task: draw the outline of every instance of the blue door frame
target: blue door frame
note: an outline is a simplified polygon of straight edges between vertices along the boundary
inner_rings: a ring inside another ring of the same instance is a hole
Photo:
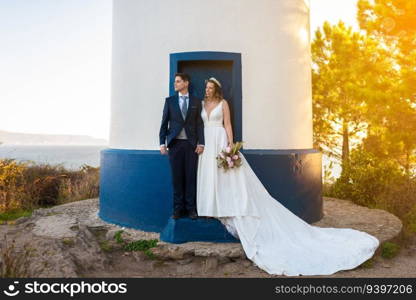
[[[231,115],[233,128],[234,138],[235,141],[242,141],[242,77],[241,54],[239,53],[204,51],[196,51],[194,52],[183,52],[170,54],[170,75],[169,94],[174,95],[175,93],[173,84],[175,73],[179,72],[181,62],[189,62],[193,61],[198,62],[204,61],[219,62],[231,62],[231,77],[230,88],[232,92]]]

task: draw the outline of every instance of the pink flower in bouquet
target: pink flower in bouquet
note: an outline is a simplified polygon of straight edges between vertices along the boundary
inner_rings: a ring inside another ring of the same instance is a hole
[[[218,168],[223,168],[225,172],[229,169],[234,169],[240,167],[242,164],[242,158],[240,155],[239,151],[242,147],[243,142],[238,142],[235,144],[229,145],[219,152],[216,158],[217,160],[217,164]]]

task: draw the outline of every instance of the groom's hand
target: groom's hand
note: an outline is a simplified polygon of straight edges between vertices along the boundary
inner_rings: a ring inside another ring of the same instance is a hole
[[[198,154],[201,154],[204,150],[204,146],[200,145],[197,145],[196,150],[195,148],[195,152]]]
[[[168,150],[167,150],[166,146],[161,146],[160,149],[161,154],[163,155],[167,155],[168,154]]]

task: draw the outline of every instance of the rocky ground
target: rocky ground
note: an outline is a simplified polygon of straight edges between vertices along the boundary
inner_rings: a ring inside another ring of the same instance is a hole
[[[18,277],[199,277],[282,277],[268,274],[254,265],[251,261],[247,260],[240,243],[217,243],[195,242],[180,244],[171,244],[160,241],[149,251],[128,251],[123,247],[128,243],[140,240],[158,240],[160,234],[130,229],[107,223],[98,218],[98,199],[89,199],[45,209],[38,209],[29,217],[19,218],[14,224],[0,225],[0,245],[1,251],[0,264],[3,274],[17,273]],[[347,227],[362,230],[374,235],[382,242],[389,241],[398,235],[402,227],[400,220],[385,211],[360,207],[348,201],[324,197],[324,219],[312,225],[327,227]],[[352,270],[340,271],[333,275],[323,277],[416,277],[416,239],[407,246],[402,248],[398,255],[391,259],[383,258],[377,253],[366,267],[362,266]]]

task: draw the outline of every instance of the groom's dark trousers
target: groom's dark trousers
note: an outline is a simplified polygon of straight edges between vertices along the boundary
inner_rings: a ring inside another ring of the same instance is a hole
[[[173,185],[173,209],[174,213],[182,213],[186,210],[189,212],[196,211],[196,183],[198,155],[195,151],[197,145],[204,145],[204,133],[203,123],[201,116],[202,105],[200,100],[190,95],[189,102],[185,121],[182,115],[180,108],[178,95],[176,95],[166,98],[164,106],[161,125],[159,135],[161,145],[166,143],[168,150],[169,160],[171,168],[172,181]],[[187,139],[176,139],[183,127],[185,130]]]

